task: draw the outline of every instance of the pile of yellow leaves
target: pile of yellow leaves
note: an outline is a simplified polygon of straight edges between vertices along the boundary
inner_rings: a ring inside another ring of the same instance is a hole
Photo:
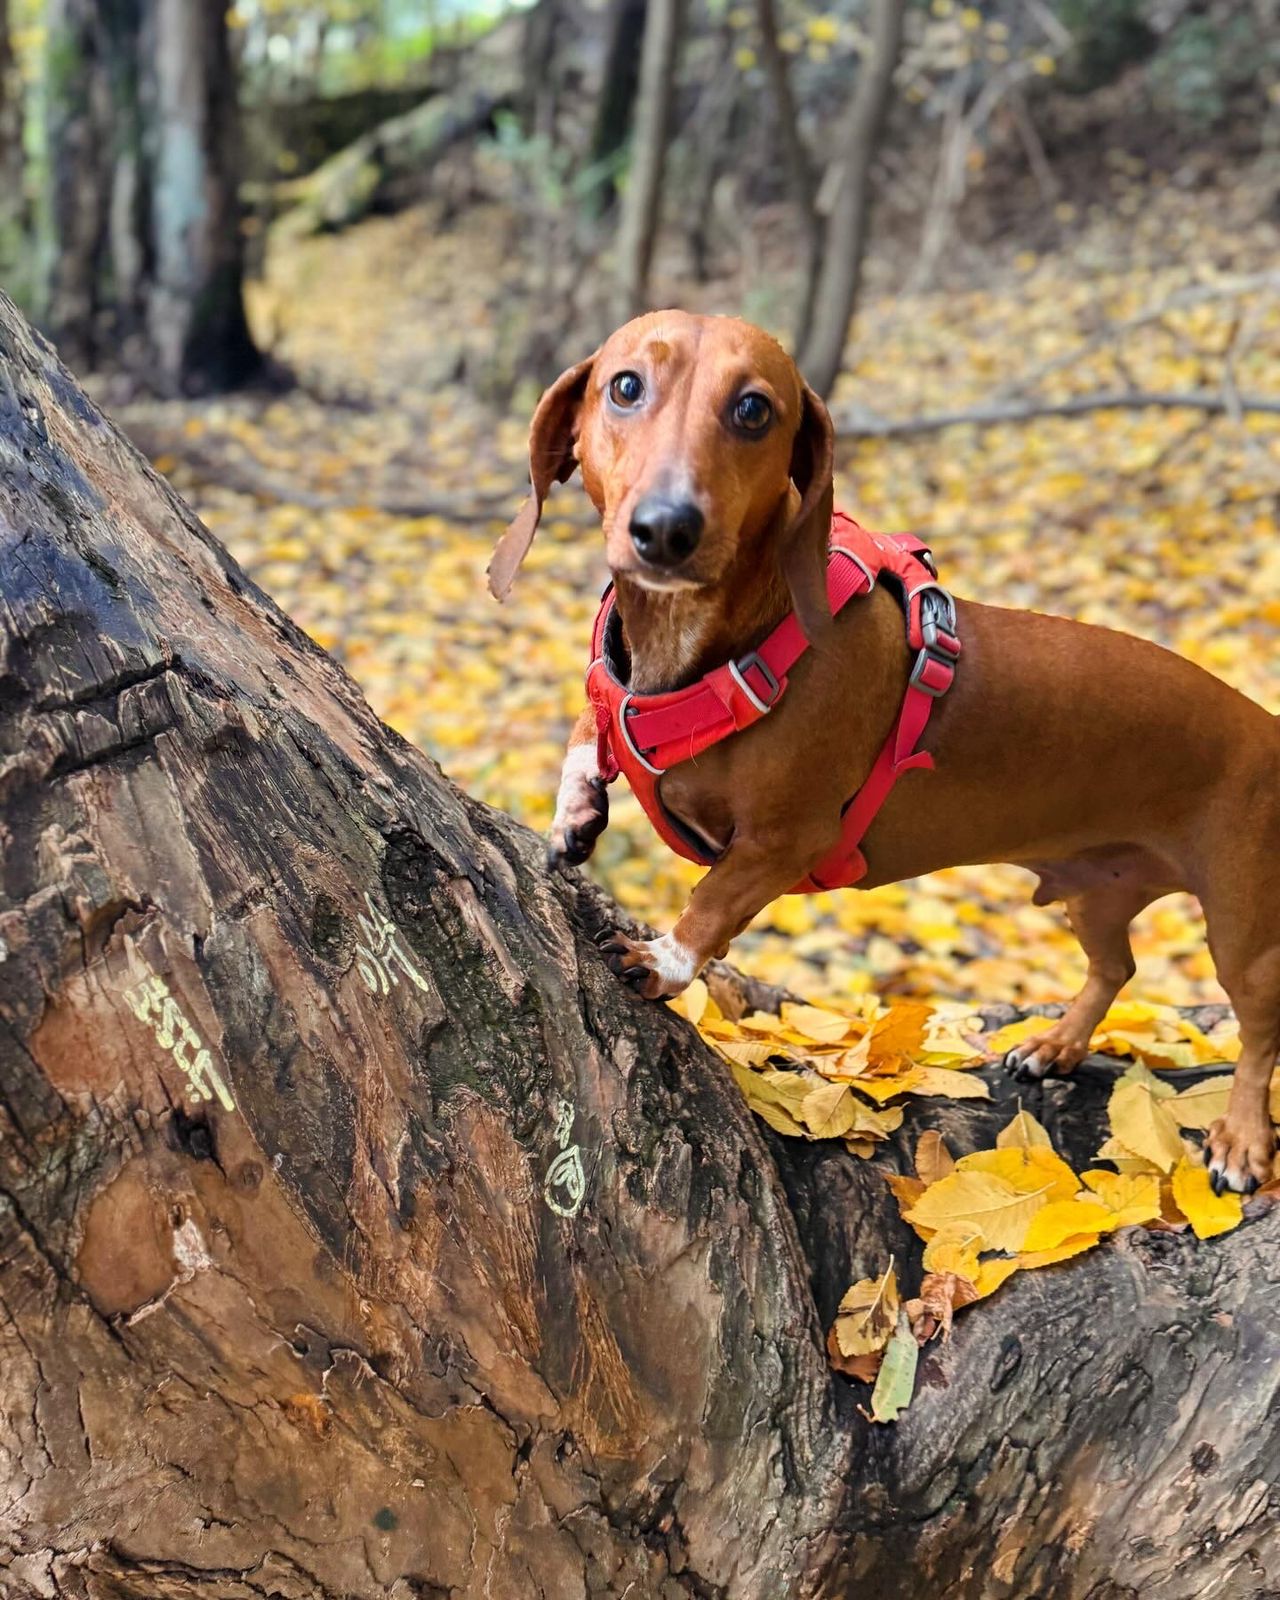
[[[993,1293],[1016,1272],[1053,1265],[1096,1247],[1106,1236],[1130,1226],[1181,1232],[1189,1226],[1200,1240],[1232,1230],[1243,1220],[1239,1194],[1214,1195],[1200,1153],[1180,1136],[1179,1126],[1202,1127],[1222,1110],[1227,1087],[1210,1081],[1179,1094],[1136,1064],[1118,1081],[1108,1105],[1112,1134],[1097,1154],[1119,1169],[1092,1168],[1078,1175],[1055,1151],[1044,1127],[1022,1108],[997,1137],[996,1147],[955,1158],[937,1132],[925,1132],[915,1146],[915,1176],[887,1176],[905,1219],[925,1243],[918,1292],[902,1301],[893,1260],[880,1278],[857,1281],[843,1297],[827,1340],[835,1368],[874,1385],[870,1416],[877,1421],[892,1421],[911,1398],[916,1348],[937,1336],[949,1337],[954,1313]]]
[[[903,1123],[903,1107],[887,1102],[913,1097],[990,1098],[986,1083],[971,1070],[1049,1025],[1045,1016],[1028,1016],[993,1033],[983,1033],[983,1018],[954,1005],[904,1001],[885,1004],[868,997],[844,1009],[783,1001],[779,1015],[759,1011],[734,1020],[721,1011],[700,979],[671,1003],[729,1063],[750,1107],[779,1133],[804,1138],[841,1138],[852,1153],[866,1157]],[[1093,1050],[1154,1067],[1185,1067],[1234,1062],[1240,1052],[1237,1024],[1229,1018],[1209,1035],[1176,1008],[1118,1001],[1105,1016],[1091,1043]],[[1181,1126],[1203,1128],[1223,1113],[1227,1079],[1190,1087],[1178,1098],[1194,1118]]]
[[[879,1278],[855,1282],[842,1301],[827,1344],[836,1369],[873,1384],[871,1419],[892,1421],[911,1398],[918,1346],[949,1332],[956,1312],[991,1294],[1016,1272],[1053,1265],[1093,1248],[1118,1229],[1139,1226],[1211,1238],[1236,1227],[1244,1215],[1239,1194],[1214,1195],[1201,1151],[1183,1131],[1204,1131],[1225,1112],[1230,1075],[1210,1077],[1180,1091],[1150,1071],[1231,1062],[1239,1055],[1238,1032],[1230,1019],[1209,1033],[1173,1008],[1121,1001],[1111,1008],[1093,1038],[1094,1051],[1136,1059],[1116,1082],[1108,1103],[1110,1133],[1096,1157],[1111,1164],[1077,1173],[1054,1151],[1049,1135],[1033,1115],[1020,1108],[992,1148],[955,1157],[935,1130],[923,1133],[915,1146],[915,1176],[885,1175],[906,1220],[925,1243],[920,1284],[913,1298],[902,1299],[894,1260]],[[990,1098],[987,1084],[971,1070],[1047,1025],[1044,1017],[1029,1017],[986,1035],[981,1019],[954,1007],[864,1001],[843,1010],[784,1001],[777,1016],[759,1011],[734,1021],[719,1009],[699,980],[672,1004],[727,1061],[751,1108],[779,1134],[808,1139],[840,1139],[852,1153],[866,1157],[901,1126],[911,1097]],[[1280,1121],[1279,1071],[1272,1092],[1272,1117]],[[1260,1193],[1280,1195],[1280,1172]]]
[[[752,1108],[779,1133],[808,1138],[841,1138],[852,1152],[863,1157],[903,1123],[903,1109],[885,1103],[901,1096],[946,1096],[952,1098],[990,1098],[986,1084],[964,1070],[982,1064],[982,1047],[977,1041],[982,1019],[920,1002],[901,1002],[888,1008],[869,998],[846,1011],[784,1001],[779,1016],[759,1011],[734,1022],[719,1010],[700,979],[670,1004],[697,1026],[705,1039],[731,1063],[735,1078]]]

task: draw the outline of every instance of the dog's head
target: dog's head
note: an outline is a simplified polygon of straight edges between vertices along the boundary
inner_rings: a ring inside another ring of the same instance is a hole
[[[832,512],[833,432],[828,412],[781,346],[766,333],[738,319],[665,311],[639,317],[615,332],[593,356],[564,372],[544,394],[534,416],[530,439],[531,496],[498,544],[489,569],[491,591],[504,598],[533,539],[547,492],[580,465],[586,490],[602,517],[608,563],[615,575],[654,591],[710,590],[747,564],[772,562],[785,578],[802,624],[812,639],[830,622],[826,590],[826,550]]]

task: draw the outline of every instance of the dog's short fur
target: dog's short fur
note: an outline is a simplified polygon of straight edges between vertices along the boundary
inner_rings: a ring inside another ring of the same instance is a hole
[[[534,534],[544,495],[578,465],[601,522],[637,691],[675,689],[757,644],[794,605],[815,645],[799,662],[775,714],[666,774],[661,788],[666,806],[723,850],[668,936],[647,943],[616,935],[606,948],[610,964],[648,998],[677,994],[765,905],[805,875],[837,841],[842,806],[863,782],[902,700],[909,664],[900,607],[882,588],[830,619],[825,605],[825,551],[832,501],[832,428],[825,409],[775,340],[742,321],[664,311],[633,320],[548,389],[537,409],[531,433],[532,496],[500,543],[490,570],[494,593],[505,593]],[[1182,888],[1200,896],[1217,971],[1239,1017],[1242,1047],[1227,1112],[1208,1135],[1214,1183],[1246,1191],[1271,1178],[1274,1139],[1267,1100],[1280,1037],[1280,724],[1259,706],[1178,656],[1122,633],[1030,613],[961,601],[957,610],[964,651],[954,688],[939,704],[924,738],[937,770],[904,774],[865,839],[869,887],[960,863],[1015,862],[1040,875],[1036,903],[1062,900],[1089,961],[1087,982],[1064,1016],[1018,1048],[1012,1063],[1032,1077],[1073,1070],[1096,1025],[1133,970],[1128,924],[1153,899]],[[554,859],[583,861],[607,822],[607,795],[596,767],[594,719],[588,707],[572,733],[550,842]],[[701,513],[701,538],[680,560],[646,561],[633,534],[638,506],[657,498]],[[772,413],[764,428],[744,432],[734,409],[746,393],[763,396]]]

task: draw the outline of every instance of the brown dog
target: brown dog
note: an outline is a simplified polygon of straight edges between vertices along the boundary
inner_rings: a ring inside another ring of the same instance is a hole
[[[666,311],[631,321],[545,392],[531,430],[531,497],[500,542],[489,571],[494,594],[505,594],[536,530],[544,495],[578,465],[602,522],[634,691],[673,690],[754,648],[794,607],[814,645],[797,664],[775,713],[665,773],[660,789],[667,811],[713,846],[717,857],[669,935],[644,943],[616,934],[605,947],[611,966],[650,998],[677,994],[762,908],[808,874],[839,838],[842,809],[863,783],[903,699],[910,663],[899,602],[881,585],[831,618],[824,587],[832,502],[832,427],[825,409],[775,340],[742,321]],[[1226,1115],[1208,1134],[1214,1185],[1248,1192],[1270,1178],[1274,1145],[1268,1091],[1280,1044],[1280,724],[1259,706],[1177,655],[1124,634],[1041,615],[965,602],[957,608],[964,658],[923,739],[937,769],[905,773],[866,835],[867,888],[962,863],[1016,862],[1038,874],[1037,904],[1061,899],[1088,958],[1088,980],[1063,1017],[1007,1058],[1026,1076],[1070,1072],[1085,1054],[1093,1030],[1134,968],[1127,929],[1153,899],[1186,888],[1202,900],[1215,967],[1239,1018],[1242,1047]],[[551,836],[552,860],[582,862],[608,820],[591,707],[572,731]]]

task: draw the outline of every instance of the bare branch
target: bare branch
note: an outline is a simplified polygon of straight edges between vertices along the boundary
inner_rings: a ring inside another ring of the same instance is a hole
[[[1073,396],[1060,401],[993,402],[969,408],[898,419],[881,418],[869,413],[836,420],[837,436],[844,438],[884,438],[923,435],[965,425],[985,427],[1020,423],[1036,419],[1080,417],[1102,411],[1132,409],[1191,410],[1224,415],[1265,414],[1280,415],[1280,396],[1245,394],[1230,399],[1221,392],[1204,390],[1170,391],[1119,390]]]

